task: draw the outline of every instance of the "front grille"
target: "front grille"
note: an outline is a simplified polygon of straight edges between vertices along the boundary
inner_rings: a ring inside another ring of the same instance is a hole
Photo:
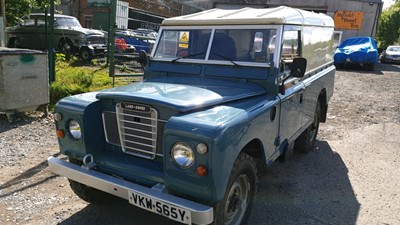
[[[101,44],[105,45],[106,43],[106,38],[102,36],[90,35],[86,37],[86,41],[90,44]]]
[[[118,103],[116,106],[116,112],[109,111],[105,111],[102,113],[105,136],[107,143],[118,146],[120,146],[125,153],[134,155],[150,159],[154,159],[155,155],[163,156],[163,135],[166,121],[160,120],[157,119],[157,111],[151,107],[145,106],[148,111],[144,112],[130,109],[127,109],[126,105],[131,106],[136,105],[132,103]]]

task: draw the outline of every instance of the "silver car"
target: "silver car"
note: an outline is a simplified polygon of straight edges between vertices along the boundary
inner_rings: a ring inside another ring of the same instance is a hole
[[[90,60],[96,56],[105,54],[107,47],[107,37],[103,31],[83,28],[79,22],[74,16],[58,15],[54,15],[54,41],[53,45],[56,51],[62,52],[69,55],[72,54],[77,55],[84,60]],[[17,48],[23,48],[43,50],[48,49],[48,36],[44,35],[50,30],[46,25],[46,18],[44,13],[33,13],[21,23],[17,26],[5,28],[8,42],[8,47]]]
[[[394,63],[400,63],[400,46],[399,46],[391,45],[393,46],[389,46],[386,50],[384,50],[380,56],[380,59],[381,63],[391,62]]]

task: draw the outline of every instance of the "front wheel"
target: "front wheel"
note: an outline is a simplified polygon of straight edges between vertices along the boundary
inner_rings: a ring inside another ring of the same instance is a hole
[[[235,162],[228,181],[228,185],[223,200],[217,204],[215,211],[216,212],[215,219],[213,223],[215,225],[235,225],[246,224],[250,214],[253,201],[256,189],[257,179],[257,175],[256,165],[254,159],[245,153],[241,153]]]
[[[58,48],[61,52],[62,53],[66,55],[67,60],[69,60],[72,55],[74,51],[73,49],[74,47],[72,43],[69,39],[62,39],[59,41]]]
[[[294,149],[294,150],[305,153],[309,152],[313,150],[319,127],[320,119],[320,110],[321,112],[320,104],[318,101],[315,110],[313,123],[295,140]]]
[[[84,47],[79,51],[79,55],[82,60],[87,61],[91,61],[93,57],[91,52],[89,48],[85,47]]]

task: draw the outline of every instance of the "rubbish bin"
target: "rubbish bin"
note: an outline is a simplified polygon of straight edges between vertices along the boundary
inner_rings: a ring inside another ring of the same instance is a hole
[[[36,111],[40,106],[47,115],[47,106],[50,100],[49,95],[49,77],[47,53],[39,51],[24,49],[4,48],[0,47],[0,111],[6,112],[8,120],[12,123],[15,111],[16,112]]]

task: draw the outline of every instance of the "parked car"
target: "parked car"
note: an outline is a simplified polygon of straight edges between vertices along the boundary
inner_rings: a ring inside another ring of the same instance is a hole
[[[126,43],[125,39],[121,37],[117,37],[116,39],[115,37],[115,54],[122,55],[131,55],[137,52],[135,46]]]
[[[333,44],[334,21],[328,15],[280,6],[272,9],[260,9],[246,8],[235,10],[214,9],[190,15],[165,19],[161,24],[159,36],[149,57],[143,50],[139,52],[138,61],[144,69],[143,80],[125,86],[67,97],[57,103],[54,110],[55,127],[62,157],[48,157],[49,171],[69,178],[71,189],[83,200],[93,203],[107,203],[110,194],[126,199],[130,204],[185,224],[215,224],[232,225],[245,224],[249,217],[253,201],[260,203],[255,197],[258,176],[262,176],[263,170],[256,171],[277,161],[288,159],[294,150],[309,152],[313,150],[320,122],[326,122],[328,106],[334,90],[335,68],[333,58]],[[286,42],[295,46],[290,55],[284,55],[281,51]],[[267,48],[273,35],[276,41],[273,49]]]
[[[56,14],[54,17],[54,41],[53,45],[56,50],[64,53],[77,55],[84,60],[90,60],[94,57],[105,54],[107,47],[107,38],[103,31],[83,28],[79,22],[75,17]],[[33,13],[21,23],[17,26],[5,28],[8,41],[8,47],[19,48],[23,48],[43,50],[48,49],[48,44],[46,34],[46,18],[44,13]],[[47,32],[49,32],[48,27]]]
[[[146,52],[146,53],[150,53],[154,44],[156,40],[156,35],[155,31],[151,31],[143,29],[139,29],[137,30],[118,30],[117,29],[115,38],[118,39],[123,38],[127,44],[134,46],[137,52],[141,51],[142,50]]]
[[[349,38],[343,41],[338,47],[335,51],[334,56],[334,62],[336,67],[349,66],[353,65],[357,65],[369,68],[370,70],[374,70],[375,63],[378,63],[378,52],[377,45],[374,39],[370,37],[352,37],[354,38]]]
[[[151,29],[147,29],[140,28],[136,29],[133,31],[141,36],[145,36],[148,37],[157,38],[157,32]]]
[[[392,45],[394,46],[390,46],[385,50],[383,51],[379,58],[382,64],[383,63],[389,62],[396,63],[400,63],[400,46],[398,46]]]

